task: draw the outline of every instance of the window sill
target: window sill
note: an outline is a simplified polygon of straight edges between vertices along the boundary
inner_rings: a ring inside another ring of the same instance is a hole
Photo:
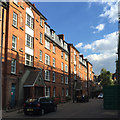
[[[42,46],[44,44],[40,42],[39,42]]]
[[[41,61],[40,59],[39,61],[43,63],[42,59]]]
[[[43,27],[43,26],[40,25],[40,27],[44,28]]]
[[[50,52],[51,50],[45,47],[45,49],[49,50]]]
[[[18,27],[13,25],[12,26],[17,29],[18,29]]]
[[[17,76],[16,73],[12,73],[12,72],[9,74]]]
[[[37,36],[35,39],[38,40]]]
[[[24,7],[23,6],[19,6],[23,9],[24,11]]]
[[[52,53],[57,54],[55,52]]]
[[[53,81],[51,82],[55,83],[55,81]]]
[[[38,22],[39,22],[37,18],[36,20]]]
[[[46,79],[44,80],[50,82],[50,80],[46,80]]]
[[[30,26],[26,24],[26,26],[27,26],[34,31],[34,29],[30,27]]]
[[[18,53],[19,52],[15,49],[13,48],[10,50],[14,51]]]
[[[23,31],[25,30],[21,27],[19,28]]]
[[[49,66],[50,68],[50,65],[45,63],[45,65]]]
[[[30,47],[26,45],[25,46],[31,49],[33,49],[33,47]]]
[[[14,2],[13,3],[18,7],[20,6]]]
[[[23,50],[21,49],[18,50],[21,52],[23,52]]]

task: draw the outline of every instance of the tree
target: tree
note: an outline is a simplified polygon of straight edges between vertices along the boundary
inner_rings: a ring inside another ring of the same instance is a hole
[[[101,82],[100,82],[102,86],[109,85],[114,85],[114,83],[112,79],[112,75],[109,70],[108,72],[106,69],[102,68],[101,71],[100,78]]]

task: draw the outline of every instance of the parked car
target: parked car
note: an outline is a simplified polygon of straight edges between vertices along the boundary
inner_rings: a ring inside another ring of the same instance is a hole
[[[77,96],[77,102],[89,102],[89,97],[87,96],[83,95],[81,96]]]
[[[57,105],[52,99],[44,97],[38,97],[40,98],[33,99],[29,99],[25,101],[24,106],[24,113],[25,115],[32,114],[39,114],[44,115],[46,113],[54,111],[57,111]]]
[[[99,99],[103,99],[103,93],[100,93],[97,98]]]

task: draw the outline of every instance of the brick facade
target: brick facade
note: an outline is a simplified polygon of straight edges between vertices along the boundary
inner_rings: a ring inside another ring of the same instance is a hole
[[[88,79],[87,69],[90,69],[87,65],[87,61],[80,53],[72,44],[68,44],[64,39],[64,34],[56,35],[54,30],[50,28],[50,26],[44,21],[48,20],[36,9],[35,5],[30,3],[31,2],[26,2],[22,1],[17,3],[13,2],[9,2],[7,12],[5,12],[5,17],[7,16],[6,22],[4,24],[4,29],[5,33],[3,38],[3,96],[3,107],[5,108],[8,104],[10,102],[14,100],[14,104],[18,105],[23,102],[26,94],[30,95],[27,97],[35,97],[39,95],[44,96],[57,97],[61,97],[62,100],[67,96],[73,97],[73,83],[75,79],[80,82],[81,86],[80,90],[82,91],[81,94],[86,94],[86,83]],[[34,75],[35,80],[31,84],[26,81],[32,72],[38,73],[36,71],[41,71],[41,77],[37,73],[35,77]],[[55,79],[53,82],[53,73],[55,75]],[[76,71],[74,71],[74,65],[76,65]],[[43,80],[43,83],[39,83],[39,80]],[[43,93],[37,93],[40,89]],[[74,54],[76,57],[76,63],[74,58]],[[53,62],[55,59],[55,65]],[[63,69],[61,68],[63,63]],[[92,72],[92,66],[91,69]]]

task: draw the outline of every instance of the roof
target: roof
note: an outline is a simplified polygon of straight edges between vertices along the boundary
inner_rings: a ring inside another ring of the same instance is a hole
[[[80,53],[74,46],[73,44],[69,43],[67,44],[71,46],[79,53]]]
[[[34,71],[36,70],[32,71],[31,71],[26,80],[24,84],[24,87],[39,86],[44,86],[45,85],[44,81],[42,77],[42,73],[39,71]]]
[[[34,4],[32,4],[29,0],[25,0],[26,3],[33,8],[33,9],[38,15],[42,16],[44,20],[47,20],[47,18],[34,6]]]

